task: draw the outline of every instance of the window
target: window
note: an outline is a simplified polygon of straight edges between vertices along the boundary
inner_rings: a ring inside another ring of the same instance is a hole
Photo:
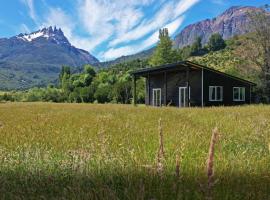
[[[159,88],[155,88],[157,89],[153,89],[153,106],[161,106],[161,89]]]
[[[223,87],[221,86],[209,86],[209,101],[222,101],[223,99]]]
[[[245,101],[245,87],[233,87],[233,100],[236,101]]]

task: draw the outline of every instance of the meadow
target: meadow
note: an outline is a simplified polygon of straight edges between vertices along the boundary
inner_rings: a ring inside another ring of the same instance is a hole
[[[0,199],[147,199],[270,199],[270,106],[261,105],[234,107],[190,108],[181,109],[175,108],[154,108],[142,106],[121,105],[32,103],[1,103],[0,111]],[[208,186],[207,165],[208,153],[213,129],[217,126],[219,135],[215,145],[215,153],[213,158],[214,172],[211,187]],[[161,132],[163,139],[164,152],[160,158],[159,152]]]

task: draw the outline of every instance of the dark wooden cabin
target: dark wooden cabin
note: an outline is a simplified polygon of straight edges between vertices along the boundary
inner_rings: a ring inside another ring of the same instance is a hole
[[[140,77],[146,77],[146,88],[145,103],[146,105],[159,106],[168,105],[180,107],[199,106],[215,106],[222,105],[229,106],[234,105],[251,104],[251,94],[252,88],[255,84],[251,82],[210,68],[187,61],[150,68],[141,69],[133,72],[134,84],[134,102],[136,105],[136,79]]]

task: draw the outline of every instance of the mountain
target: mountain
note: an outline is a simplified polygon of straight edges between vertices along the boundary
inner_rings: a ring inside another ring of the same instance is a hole
[[[180,48],[189,45],[193,43],[197,37],[202,37],[202,44],[206,44],[213,33],[220,33],[224,39],[228,39],[236,35],[241,35],[250,32],[250,28],[249,24],[250,20],[248,14],[248,13],[260,10],[259,8],[247,6],[243,7],[235,6],[228,9],[220,15],[215,18],[211,19],[207,19],[187,26],[175,37],[174,42],[175,47]]]
[[[57,78],[62,65],[67,65],[75,67],[87,64],[97,64],[99,61],[87,51],[73,47],[60,29],[49,27],[29,34],[22,34],[9,38],[0,38],[0,89],[23,89],[35,86],[41,86],[46,85],[50,82],[54,82]]]

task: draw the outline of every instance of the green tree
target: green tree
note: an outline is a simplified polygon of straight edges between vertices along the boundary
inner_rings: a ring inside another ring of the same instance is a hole
[[[107,84],[101,83],[103,84],[98,85],[98,86],[95,92],[94,97],[99,103],[105,103],[110,101],[112,99],[108,98],[110,97],[110,94],[112,90],[111,86]]]
[[[90,86],[93,79],[96,75],[96,73],[94,67],[90,66],[92,65],[86,64],[88,65],[84,65],[84,73],[82,79],[83,85],[86,86]]]
[[[202,50],[201,37],[197,37],[199,38],[196,38],[195,42],[192,44],[191,49],[191,55],[194,56],[200,55],[200,51]]]
[[[177,60],[177,55],[175,50],[173,50],[173,45],[172,41],[169,36],[168,29],[166,28],[164,29],[160,29],[159,34],[159,40],[160,40],[152,56],[149,61],[150,65],[154,66],[166,64],[174,62]]]
[[[210,51],[217,51],[225,48],[226,46],[226,44],[222,37],[219,33],[215,33],[213,34],[212,34],[209,40],[208,45]]]
[[[178,56],[180,60],[185,60],[191,56],[191,48],[189,45],[184,47],[183,48],[178,50]]]
[[[61,88],[63,83],[63,79],[65,76],[65,82],[67,78],[68,79],[69,79],[71,74],[71,68],[68,66],[62,66],[59,76],[59,84]]]
[[[260,76],[260,81],[257,89],[260,97],[260,101],[266,103],[270,103],[270,23],[269,12],[270,8],[269,5],[266,5],[261,9],[255,12],[249,13],[251,21],[251,27],[254,31],[254,34],[250,43],[249,47],[243,54],[256,65],[260,67],[261,71]]]

